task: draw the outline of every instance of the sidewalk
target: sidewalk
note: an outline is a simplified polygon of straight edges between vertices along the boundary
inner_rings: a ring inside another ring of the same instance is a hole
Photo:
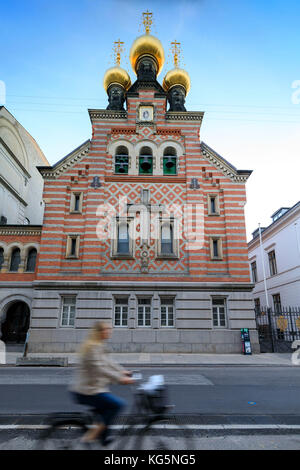
[[[286,353],[282,354],[274,353],[265,353],[249,355],[237,354],[197,354],[187,353],[183,354],[159,353],[112,353],[111,356],[114,360],[124,365],[137,367],[148,366],[154,366],[158,367],[165,366],[229,366],[287,366],[297,367],[292,363],[292,353]],[[68,366],[76,365],[78,359],[76,353],[30,353],[27,355],[28,359],[47,358],[68,358]],[[16,364],[16,359],[23,356],[21,352],[8,352],[6,356],[6,366],[12,366]]]

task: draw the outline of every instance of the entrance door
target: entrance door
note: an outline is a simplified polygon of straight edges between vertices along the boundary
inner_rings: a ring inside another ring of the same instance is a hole
[[[24,343],[26,338],[26,334],[28,330],[29,326],[30,316],[30,312],[29,308],[25,302],[16,302],[9,307],[6,316],[5,322],[1,324],[2,335],[1,340],[6,343]]]

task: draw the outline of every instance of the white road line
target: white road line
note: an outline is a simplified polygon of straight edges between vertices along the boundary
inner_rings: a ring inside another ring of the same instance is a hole
[[[197,424],[191,425],[183,425],[182,428],[180,426],[163,424],[161,425],[157,425],[151,426],[155,429],[162,429],[179,430],[183,429],[198,430],[244,430],[267,429],[285,429],[296,430],[300,429],[300,425],[291,425],[269,424],[256,424],[242,425],[238,424],[198,425]],[[49,427],[46,425],[39,425],[13,424],[11,425],[0,425],[0,430],[43,430]],[[122,425],[112,425],[111,428],[117,430],[124,428]],[[135,425],[133,429],[140,429],[144,427],[143,425]],[[63,426],[62,428],[68,429],[71,428],[76,428],[72,425],[70,426]]]

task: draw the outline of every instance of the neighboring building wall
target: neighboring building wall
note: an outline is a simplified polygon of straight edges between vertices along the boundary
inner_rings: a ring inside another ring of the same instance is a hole
[[[35,249],[37,254],[36,259],[36,268],[38,263],[38,257],[40,246],[41,226],[13,226],[0,226],[0,283],[0,339],[1,337],[1,324],[5,321],[8,308],[14,304],[21,301],[28,305],[31,313],[32,301],[34,295],[33,282],[36,277],[36,270],[27,271],[28,265],[28,259],[30,251]],[[20,262],[17,271],[10,271],[11,259],[14,249],[20,249]]]
[[[265,268],[268,299],[270,307],[274,308],[273,295],[280,293],[281,307],[300,307],[300,203],[298,203],[285,214],[263,231],[262,230],[263,258]],[[263,265],[259,240],[259,235],[248,243],[250,265],[256,260],[257,272],[257,281],[253,290],[252,295],[252,299],[260,299],[260,303],[263,308],[267,305],[264,286],[263,271]],[[268,255],[271,251],[275,251],[277,274],[271,275]]]
[[[6,109],[5,107],[0,107],[0,217],[4,215],[7,219],[7,224],[22,224],[27,223],[27,218],[32,225],[42,224],[44,207],[42,200],[43,186],[43,180],[36,167],[40,165],[48,165],[47,160],[35,141],[30,135]]]

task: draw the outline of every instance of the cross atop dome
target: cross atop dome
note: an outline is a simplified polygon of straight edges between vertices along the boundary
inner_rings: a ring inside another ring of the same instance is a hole
[[[153,14],[154,13],[148,11],[148,10],[145,12],[143,12],[143,22],[145,29],[146,34],[149,34],[151,29],[151,26],[153,22],[152,18]]]

